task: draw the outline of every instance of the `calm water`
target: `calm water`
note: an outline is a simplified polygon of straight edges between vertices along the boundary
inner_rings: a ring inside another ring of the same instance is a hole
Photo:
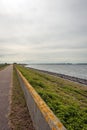
[[[87,65],[27,65],[27,67],[30,67],[42,70],[44,70],[57,73],[64,74],[71,76],[78,77],[78,78],[87,79]]]

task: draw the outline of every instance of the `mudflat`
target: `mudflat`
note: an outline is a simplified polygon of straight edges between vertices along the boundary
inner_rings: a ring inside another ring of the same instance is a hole
[[[10,99],[9,101],[10,97],[10,92],[12,84],[12,77],[13,65],[10,65],[8,66],[3,70],[0,71],[0,130],[9,130],[8,119],[8,115],[10,107]]]

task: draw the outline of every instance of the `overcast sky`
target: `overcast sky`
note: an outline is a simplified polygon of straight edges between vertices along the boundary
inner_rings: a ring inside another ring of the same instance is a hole
[[[35,63],[51,63],[70,62],[74,63],[81,62],[86,62],[87,64],[87,0],[0,0],[0,62],[14,62]]]

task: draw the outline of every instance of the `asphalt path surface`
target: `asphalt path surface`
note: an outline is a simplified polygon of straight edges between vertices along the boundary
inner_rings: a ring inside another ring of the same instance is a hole
[[[9,130],[9,128],[8,121],[9,123],[8,116],[10,108],[10,93],[12,85],[12,75],[13,67],[14,66],[10,65],[8,66],[3,70],[0,71],[0,130]]]

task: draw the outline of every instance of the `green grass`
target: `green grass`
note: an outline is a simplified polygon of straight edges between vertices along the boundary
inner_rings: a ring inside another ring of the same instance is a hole
[[[17,66],[17,67],[29,82],[35,89],[42,98],[48,105],[50,108],[61,121],[67,129],[68,130],[87,130],[87,86],[81,85],[77,83],[72,82],[61,78],[52,76],[32,69],[25,68],[21,66]]]
[[[4,63],[6,64],[0,64],[0,70],[4,69],[8,64]]]
[[[11,108],[9,117],[10,121],[10,126],[12,130],[27,130],[31,129],[29,130],[34,130],[32,123],[31,118],[29,114],[29,113],[26,103],[24,95],[18,79],[17,74],[14,68],[13,73],[13,85],[12,89],[11,104]]]

